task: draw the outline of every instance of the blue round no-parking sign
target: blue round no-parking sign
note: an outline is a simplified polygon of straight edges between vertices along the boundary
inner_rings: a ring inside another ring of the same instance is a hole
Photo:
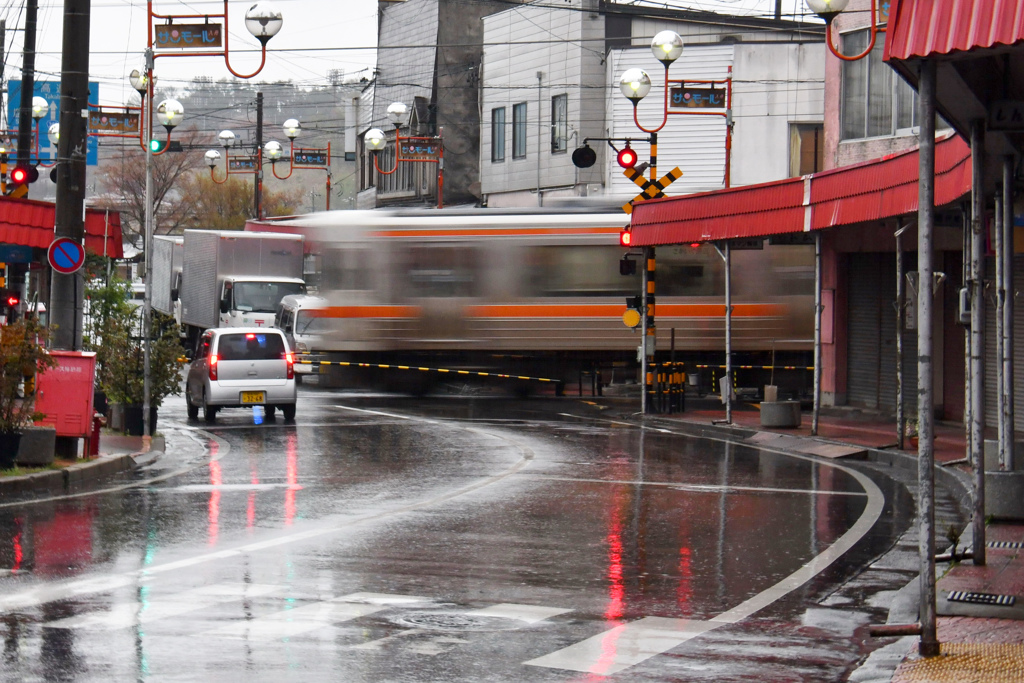
[[[65,237],[61,237],[54,240],[48,248],[48,261],[51,267],[59,273],[68,274],[76,272],[83,265],[85,258],[85,251],[83,246],[75,240]]]

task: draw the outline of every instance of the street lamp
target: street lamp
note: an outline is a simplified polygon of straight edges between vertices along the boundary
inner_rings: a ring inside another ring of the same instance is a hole
[[[652,83],[650,77],[643,69],[635,68],[627,70],[620,79],[620,91],[633,103],[634,117],[634,122],[639,129],[650,134],[658,133],[666,124],[668,119],[669,71],[669,66],[681,56],[683,49],[683,40],[675,31],[665,30],[656,34],[651,43],[652,54],[664,65],[664,95],[663,120],[661,124],[655,128],[651,129],[646,128],[640,124],[637,115],[637,107],[639,103],[650,91]]]
[[[273,140],[266,143],[263,151],[271,163],[272,172],[275,178],[282,180],[289,179],[295,169],[301,169],[324,170],[327,174],[326,183],[326,202],[325,209],[330,211],[331,184],[332,178],[331,165],[331,149],[329,140],[326,148],[296,148],[294,142],[301,132],[301,124],[296,118],[289,118],[284,122],[282,129],[285,135],[289,140],[289,169],[286,175],[279,175],[276,170],[276,163],[282,160],[283,154],[283,148],[281,144]]]
[[[878,27],[880,15],[878,11],[877,0],[871,0],[870,31],[870,38],[867,47],[859,54],[852,56],[843,55],[835,46],[832,37],[832,22],[847,6],[850,0],[805,0],[807,7],[826,22],[826,31],[827,45],[831,53],[840,59],[847,61],[853,61],[861,59],[869,55],[875,46],[877,34],[886,31],[885,27]]]

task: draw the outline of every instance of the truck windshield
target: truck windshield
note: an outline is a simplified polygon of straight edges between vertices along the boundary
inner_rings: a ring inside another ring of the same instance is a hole
[[[295,329],[295,334],[302,335],[309,335],[321,333],[325,330],[325,319],[310,311],[299,311],[296,316]]]
[[[274,313],[284,296],[305,293],[305,286],[301,283],[275,282],[236,282],[233,287],[234,309],[241,311]]]

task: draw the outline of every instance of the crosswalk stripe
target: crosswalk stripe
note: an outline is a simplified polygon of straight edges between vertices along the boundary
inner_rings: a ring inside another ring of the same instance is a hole
[[[264,596],[277,591],[278,587],[269,585],[228,583],[211,585],[144,602],[128,602],[115,605],[109,610],[86,613],[46,623],[44,628],[70,629],[113,630],[130,627],[192,612],[214,604],[229,602],[240,598]]]
[[[526,665],[561,669],[601,675],[611,675],[635,665],[649,658],[667,651],[701,634],[727,624],[722,622],[675,619],[659,617],[646,617],[625,625],[619,626],[553,653],[525,662]]]
[[[205,632],[203,635],[216,637],[243,638],[248,640],[265,641],[284,639],[319,629],[332,624],[352,620],[387,609],[391,606],[429,601],[423,597],[369,593],[354,593],[299,607],[285,610],[251,620],[231,624]]]

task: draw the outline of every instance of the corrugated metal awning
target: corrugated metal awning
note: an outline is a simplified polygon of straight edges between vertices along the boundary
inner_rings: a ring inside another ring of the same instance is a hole
[[[688,243],[809,231],[894,217],[915,212],[918,207],[918,153],[916,149],[880,159],[809,175],[756,185],[638,203],[632,214],[633,246],[649,246]],[[970,148],[960,137],[953,135],[936,143],[935,202],[937,206],[948,204],[968,194],[971,188]]]
[[[884,56],[885,60],[906,60],[1000,46],[1009,46],[1024,40],[1024,4],[1019,0],[894,0],[890,8]]]
[[[46,249],[55,237],[55,207],[54,203],[23,199],[0,198],[0,243],[21,245]],[[85,223],[85,245],[87,253],[102,254],[106,245],[106,256],[113,258],[123,258],[121,221],[119,212],[93,209],[87,209]]]

